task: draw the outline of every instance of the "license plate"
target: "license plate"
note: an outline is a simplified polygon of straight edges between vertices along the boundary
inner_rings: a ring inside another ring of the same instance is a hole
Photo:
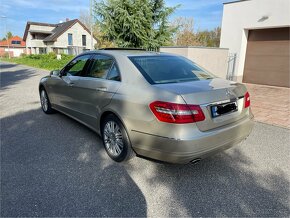
[[[226,114],[234,112],[238,110],[237,105],[237,103],[235,102],[229,102],[231,103],[227,103],[216,105],[211,106],[211,110],[212,116],[213,118]]]

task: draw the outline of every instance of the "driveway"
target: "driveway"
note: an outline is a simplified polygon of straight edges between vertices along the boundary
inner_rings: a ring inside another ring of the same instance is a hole
[[[259,122],[265,123],[282,127],[290,129],[290,88],[282,87],[278,87],[262,85],[252,84],[246,84],[251,96],[251,102],[252,110],[255,116],[255,120]]]
[[[14,216],[57,216],[61,217],[76,216],[175,216],[290,216],[289,187],[290,183],[289,144],[289,130],[265,124],[257,123],[251,135],[240,145],[202,161],[195,165],[176,165],[157,163],[139,158],[135,158],[127,163],[118,164],[110,160],[105,153],[99,137],[92,131],[75,121],[59,113],[51,115],[45,115],[40,108],[38,96],[38,80],[49,72],[21,66],[1,63],[1,95],[0,99],[1,115],[1,217]]]

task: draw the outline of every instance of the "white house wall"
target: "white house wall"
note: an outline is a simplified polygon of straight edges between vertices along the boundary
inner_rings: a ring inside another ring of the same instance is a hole
[[[10,49],[6,48],[5,49],[4,48],[5,52],[13,52],[13,57],[18,57],[22,54],[25,53],[25,48],[8,48]]]
[[[86,35],[86,49],[90,49],[91,47],[91,37],[89,33],[85,30],[83,26],[78,23],[76,23],[70,28],[62,34],[62,35],[58,37],[56,42],[54,42],[52,46],[54,47],[63,48],[65,47],[66,49],[69,45],[68,44],[68,35],[70,32],[73,36],[73,46],[82,47],[82,35]],[[97,43],[95,39],[93,39],[93,45],[95,45]]]
[[[249,1],[243,1],[236,3],[230,3],[224,5],[224,9],[222,23],[222,27],[220,47],[223,48],[229,48],[229,53],[236,53],[237,57],[235,71],[235,78],[239,81],[241,81],[243,73],[247,42],[248,30],[253,29],[261,29],[268,28],[285,27],[290,26],[290,0],[251,0]]]
[[[30,32],[29,31],[34,30],[47,31],[51,31],[56,27],[44,26],[34,25],[30,25],[29,29],[27,35],[26,42],[26,46],[29,47],[48,47],[44,44],[43,40],[37,39],[32,39],[32,36]]]

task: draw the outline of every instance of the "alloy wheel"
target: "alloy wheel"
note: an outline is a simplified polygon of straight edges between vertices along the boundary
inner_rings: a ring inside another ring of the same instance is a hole
[[[48,99],[45,91],[43,89],[41,92],[41,96],[40,100],[41,98],[41,103],[42,109],[46,112],[48,109]]]
[[[113,156],[115,157],[119,156],[122,152],[124,147],[122,134],[121,129],[117,123],[113,121],[110,121],[106,123],[104,129],[104,143],[108,152]]]

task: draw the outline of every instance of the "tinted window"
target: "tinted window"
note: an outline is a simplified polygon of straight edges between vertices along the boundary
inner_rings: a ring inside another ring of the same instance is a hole
[[[119,71],[117,66],[114,62],[114,64],[111,69],[107,77],[108,80],[112,80],[119,81],[121,80]]]
[[[135,57],[130,57],[130,59],[143,75],[149,83],[153,84],[172,83],[184,82],[189,81],[202,80],[214,78],[214,76],[208,72],[202,69],[195,64],[189,60],[185,58],[176,56],[133,56]]]
[[[69,76],[80,76],[82,73],[86,63],[90,57],[90,55],[84,55],[75,59],[71,62],[65,67],[64,73]]]
[[[87,75],[87,76],[97,78],[106,78],[108,73],[109,72],[114,61],[111,57],[104,56],[100,55],[96,55],[92,60],[92,64],[89,72]]]

